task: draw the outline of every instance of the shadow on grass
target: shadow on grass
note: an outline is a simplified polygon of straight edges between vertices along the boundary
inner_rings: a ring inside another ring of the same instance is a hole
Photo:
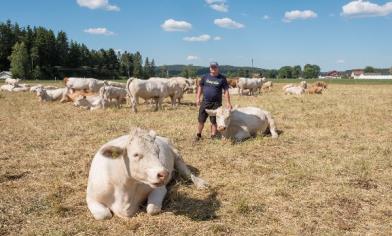
[[[168,189],[168,193],[165,199],[164,206],[164,211],[171,212],[177,215],[183,215],[195,221],[207,221],[212,220],[217,218],[216,211],[220,208],[221,204],[217,198],[217,194],[218,194],[216,189],[200,190],[194,190],[201,193],[197,195],[197,199],[187,193],[179,191],[180,186],[185,184],[186,185],[195,188],[190,180],[185,180],[178,176],[175,176],[173,181],[169,184]],[[198,175],[199,171],[195,168],[191,166],[188,166],[194,174]]]

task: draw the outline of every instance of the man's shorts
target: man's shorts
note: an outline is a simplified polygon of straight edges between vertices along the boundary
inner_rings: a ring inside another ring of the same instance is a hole
[[[201,123],[205,123],[207,119],[208,115],[209,116],[205,110],[208,109],[213,109],[213,110],[218,108],[223,105],[222,104],[221,102],[212,102],[202,101],[202,102],[199,109],[198,120]],[[210,120],[211,124],[216,124],[216,117],[214,116],[210,116]]]

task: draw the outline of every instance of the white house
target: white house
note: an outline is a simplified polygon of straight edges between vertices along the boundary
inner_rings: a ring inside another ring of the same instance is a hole
[[[12,78],[12,73],[9,71],[4,71],[0,72],[0,80],[4,80],[8,78]]]

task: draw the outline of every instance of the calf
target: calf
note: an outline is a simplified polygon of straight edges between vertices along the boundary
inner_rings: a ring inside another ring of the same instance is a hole
[[[110,141],[102,146],[95,155],[91,164],[88,180],[87,193],[86,199],[88,207],[95,219],[100,220],[111,218],[113,213],[118,216],[126,218],[131,217],[138,211],[140,205],[147,200],[147,213],[152,215],[160,212],[164,198],[167,192],[166,185],[171,180],[174,169],[178,170],[180,174],[191,179],[198,188],[206,187],[207,183],[203,180],[193,175],[185,164],[178,152],[167,138],[157,136],[155,132],[143,130],[139,128],[134,128],[129,135],[125,135]]]
[[[125,103],[126,101],[127,93],[126,89],[117,87],[110,86],[106,86],[101,87],[99,91],[100,96],[106,100],[111,101],[114,99],[116,100],[116,106],[119,107],[121,103]]]
[[[65,96],[67,92],[67,88],[63,88],[52,90],[47,90],[41,87],[36,89],[37,96],[40,98],[40,101],[55,101],[60,100]]]

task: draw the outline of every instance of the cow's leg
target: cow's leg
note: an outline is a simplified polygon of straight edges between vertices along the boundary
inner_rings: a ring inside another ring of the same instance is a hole
[[[165,97],[160,97],[156,100],[158,101],[157,105],[158,105],[160,110],[162,110],[162,105],[164,98]]]
[[[108,219],[112,217],[112,215],[111,211],[107,207],[100,203],[92,199],[87,198],[87,204],[90,211],[93,215],[95,219],[100,220]]]
[[[160,213],[162,207],[162,203],[167,192],[166,186],[162,186],[160,187],[155,189],[149,194],[148,199],[147,205],[147,209],[146,209],[148,214],[153,215]]]
[[[131,98],[131,105],[132,111],[136,113],[137,111],[138,98],[134,96]]]
[[[171,102],[172,107],[175,107],[176,103],[176,97],[174,96],[170,96]]]

